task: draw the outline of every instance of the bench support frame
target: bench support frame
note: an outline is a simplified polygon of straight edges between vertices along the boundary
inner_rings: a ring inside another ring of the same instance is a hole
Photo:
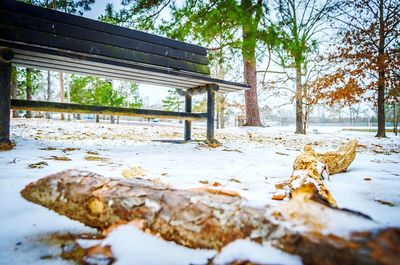
[[[192,138],[191,133],[192,120],[207,120],[207,124],[206,143],[213,144],[217,142],[214,137],[215,107],[215,93],[219,90],[219,86],[215,84],[211,84],[186,90],[187,91],[178,90],[179,94],[185,97],[185,112],[176,112],[140,109],[117,108],[101,106],[80,105],[76,104],[52,102],[35,101],[11,99],[11,61],[13,57],[13,51],[8,48],[0,47],[0,144],[10,144],[10,109],[41,111],[54,112],[108,114],[112,115],[144,117],[151,118],[153,117],[179,119],[184,120],[184,140],[189,142]],[[192,113],[192,96],[197,94],[207,93],[207,113]]]
[[[190,141],[191,139],[191,121],[189,120],[185,120],[184,127],[184,140],[186,141]],[[185,97],[185,112],[190,113],[192,112],[192,96],[188,94],[186,94]]]
[[[208,144],[212,144],[216,143],[215,137],[214,137],[215,107],[215,91],[219,89],[217,85],[207,85],[207,132],[206,141]]]
[[[11,145],[10,138],[10,117],[11,95],[11,62],[10,62],[13,57],[13,53],[11,49],[0,47],[0,145]]]

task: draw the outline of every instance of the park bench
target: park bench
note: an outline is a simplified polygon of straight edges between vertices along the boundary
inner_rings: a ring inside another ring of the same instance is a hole
[[[133,116],[149,118],[164,118],[185,120],[184,131],[184,141],[191,140],[191,122],[195,120],[207,120],[207,142],[214,142],[215,93],[240,91],[248,88],[247,85],[211,78],[206,48],[139,31],[113,25],[82,17],[27,4],[12,0],[1,0],[0,5],[0,142],[9,142],[10,134],[10,109],[74,113],[110,114],[124,116]],[[179,112],[144,109],[121,108],[52,102],[10,99],[11,81],[11,65],[54,71],[94,76],[173,88],[177,90],[181,96],[185,96],[185,112]],[[192,96],[207,93],[207,113],[192,113]]]

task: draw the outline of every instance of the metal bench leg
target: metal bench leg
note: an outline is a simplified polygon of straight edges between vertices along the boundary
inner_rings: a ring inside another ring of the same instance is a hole
[[[213,86],[207,85],[207,138],[206,140],[208,144],[213,144],[216,142],[214,136],[214,128],[215,108],[215,92]]]
[[[184,127],[184,140],[186,141],[190,141],[191,139],[191,121],[189,120],[185,120]],[[192,112],[192,96],[188,94],[186,94],[185,97],[185,112],[189,112],[188,113]]]
[[[2,149],[7,149],[7,145],[11,149],[10,134],[10,107],[11,103],[10,99],[11,95],[11,59],[13,58],[13,54],[12,50],[8,48],[0,47],[0,145],[2,145]]]

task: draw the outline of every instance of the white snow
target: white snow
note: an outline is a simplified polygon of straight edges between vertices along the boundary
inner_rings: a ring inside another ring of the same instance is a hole
[[[67,233],[96,232],[81,224],[58,215],[40,206],[25,201],[18,193],[25,185],[47,175],[66,169],[83,169],[93,171],[105,176],[122,177],[121,171],[131,166],[138,165],[143,168],[146,174],[143,178],[156,179],[178,188],[194,188],[204,186],[198,181],[219,182],[225,189],[239,192],[249,205],[260,206],[268,204],[278,205],[283,202],[270,200],[275,190],[275,184],[289,178],[292,172],[292,165],[296,156],[306,143],[311,143],[317,151],[331,150],[339,147],[342,142],[355,138],[367,148],[359,148],[356,158],[347,172],[331,176],[329,181],[325,182],[339,206],[362,212],[371,216],[379,226],[400,226],[400,137],[392,135],[386,139],[376,139],[371,133],[345,132],[337,128],[318,127],[319,134],[294,135],[292,127],[246,128],[229,128],[217,130],[217,138],[223,143],[223,147],[212,149],[195,142],[184,144],[167,143],[151,140],[170,139],[183,139],[183,129],[181,125],[171,125],[147,123],[140,123],[117,125],[33,119],[12,119],[12,137],[17,143],[16,149],[0,153],[0,200],[2,204],[0,210],[0,264],[68,264],[65,260],[58,259],[59,247],[46,245],[40,239],[54,232]],[[188,255],[199,260],[210,254],[199,250],[183,250],[178,246],[162,241],[157,243],[157,251],[163,252],[163,248],[173,248],[183,256]],[[265,248],[267,254],[273,251],[267,246],[256,246],[251,243],[238,243],[231,244],[246,244],[240,255],[245,258],[250,256],[263,259],[261,248]],[[192,129],[196,139],[205,139],[205,128],[201,126]],[[154,242],[147,235],[141,234],[135,231],[137,242]],[[32,169],[28,165],[46,160],[48,166]],[[139,253],[142,243],[129,245],[131,252]],[[52,156],[67,156],[71,161],[48,160]],[[272,256],[277,259],[282,258],[280,263],[286,263],[285,256],[281,257],[274,252]],[[95,156],[101,159],[97,161],[85,160],[85,156]],[[63,148],[81,148],[77,150],[63,152]],[[122,246],[115,244],[114,248],[122,250],[120,255],[124,255]],[[42,150],[52,146],[56,150]],[[163,264],[165,260],[159,259],[157,264]],[[170,263],[176,262],[171,255]],[[42,259],[50,255],[53,259]],[[88,154],[96,151],[99,155]],[[370,182],[363,178],[371,178]]]
[[[225,246],[220,253],[216,256],[214,260],[215,264],[226,264],[230,262],[237,261],[250,261],[254,263],[263,264],[267,263],[270,264],[302,264],[301,259],[296,256],[290,255],[280,250],[275,248],[268,243],[262,245],[248,240],[237,240]]]
[[[206,250],[192,249],[178,245],[176,243],[163,240],[154,236],[147,234],[129,225],[124,225],[112,231],[102,243],[102,246],[111,246],[112,251],[117,259],[116,265],[140,265],[144,264],[151,265],[157,265],[161,264],[172,265],[206,264],[208,258],[215,256],[216,252],[212,250]]]

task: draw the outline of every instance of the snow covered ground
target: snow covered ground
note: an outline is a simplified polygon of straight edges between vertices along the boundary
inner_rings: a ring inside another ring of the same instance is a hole
[[[286,179],[291,175],[293,160],[306,143],[310,143],[319,151],[336,149],[341,143],[354,138],[359,139],[360,147],[355,160],[346,173],[335,175],[326,183],[340,207],[352,209],[368,214],[382,226],[400,226],[400,137],[392,135],[385,139],[376,139],[371,133],[342,131],[335,127],[310,128],[310,135],[293,135],[293,127],[231,128],[217,130],[216,137],[224,146],[214,149],[197,142],[182,144],[163,142],[158,140],[172,139],[179,140],[183,138],[181,125],[171,125],[148,123],[139,123],[118,125],[33,119],[13,119],[11,131],[17,145],[15,149],[0,153],[0,199],[2,203],[0,210],[0,264],[70,264],[59,258],[60,248],[58,244],[50,244],[46,238],[55,233],[96,233],[93,229],[24,200],[18,193],[24,186],[37,179],[62,170],[75,168],[93,171],[105,176],[122,177],[122,171],[134,166],[144,168],[145,178],[159,180],[179,188],[201,187],[205,181],[221,183],[226,189],[239,192],[248,204],[257,206],[282,203],[271,199],[276,183]],[[207,259],[215,255],[214,251],[192,250],[154,238],[139,231],[131,231],[130,240],[125,236],[126,232],[117,229],[111,240],[124,239],[129,247],[115,246],[112,251],[119,259],[118,264],[159,264],[206,263]],[[231,259],[251,259],[256,262],[299,264],[299,258],[281,252],[268,245],[262,246],[243,240],[232,243],[215,259],[222,264]],[[205,128],[200,126],[193,129],[194,139],[205,139]],[[312,133],[315,128],[319,134]]]

